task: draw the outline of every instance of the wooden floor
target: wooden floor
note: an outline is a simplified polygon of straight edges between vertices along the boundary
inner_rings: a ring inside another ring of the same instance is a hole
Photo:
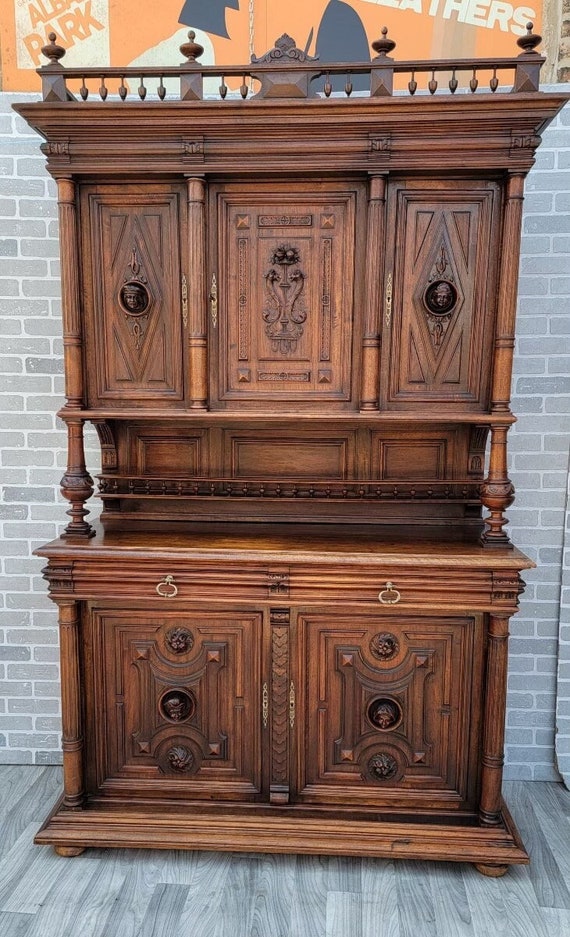
[[[73,860],[57,856],[50,847],[33,846],[32,837],[56,797],[60,784],[60,769],[0,765],[0,937],[570,937],[570,793],[558,784],[534,782],[512,782],[505,785],[506,797],[532,859],[531,867],[512,867],[503,879],[484,878],[471,865],[322,857],[218,854],[201,852],[134,850],[89,850]]]

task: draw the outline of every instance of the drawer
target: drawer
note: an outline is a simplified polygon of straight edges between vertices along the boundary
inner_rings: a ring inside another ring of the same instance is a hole
[[[326,563],[264,564],[244,562],[237,565],[171,558],[142,564],[130,558],[120,563],[95,563],[79,560],[64,568],[51,565],[46,572],[53,595],[72,592],[77,598],[136,599],[152,602],[171,603],[193,601],[222,603],[253,602],[323,605],[339,603],[346,607],[390,610],[395,609],[427,608],[468,609],[488,611],[498,608],[516,610],[518,597],[522,589],[522,581],[516,570],[467,569],[461,567],[454,569],[437,566],[416,567],[388,565]]]

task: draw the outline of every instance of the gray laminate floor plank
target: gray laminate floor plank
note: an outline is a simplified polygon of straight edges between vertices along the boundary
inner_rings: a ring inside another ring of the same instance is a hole
[[[45,937],[52,934],[60,936],[69,929],[69,924],[75,915],[79,893],[83,893],[89,888],[93,878],[101,864],[101,857],[90,853],[82,857],[82,861],[76,864],[72,858],[58,857],[55,880],[44,894],[38,896],[38,904],[33,923],[30,927],[27,937]],[[48,852],[51,847],[38,847],[43,851]]]
[[[549,937],[570,937],[570,911],[563,909],[542,909],[542,912]]]
[[[193,854],[193,873],[186,903],[182,913],[176,937],[198,937],[213,937],[220,914],[220,907],[233,857],[229,853],[197,852]]]
[[[102,929],[98,937],[138,937],[139,932],[156,886],[161,882],[169,858],[161,851],[144,850],[140,849],[127,856],[127,875],[111,907]]]
[[[60,792],[61,773],[59,768],[48,767],[40,769],[32,768],[32,783],[15,791],[17,797],[12,803],[9,809],[5,810],[4,815],[0,822],[0,857],[4,856],[18,839],[31,822],[35,823],[34,835],[51,809]]]
[[[491,934],[495,937],[514,937],[503,898],[505,878],[497,879],[484,876],[470,864],[463,864],[461,869],[471,914],[473,928],[475,936]]]
[[[36,847],[33,843],[33,836],[36,830],[36,824],[31,824],[25,829],[10,851],[0,862],[0,911],[35,914],[62,873],[67,861],[50,849],[46,850]]]
[[[546,810],[542,803],[535,799],[533,808],[538,823],[551,851],[555,861],[565,882],[570,888],[570,817],[554,813],[551,808]],[[544,874],[542,868],[539,874]]]
[[[250,937],[289,937],[294,884],[295,857],[288,855],[264,855],[259,857],[256,878]]]
[[[325,937],[327,912],[327,887],[328,861],[326,857],[318,856],[297,855],[295,862],[294,885],[294,898],[292,908],[290,937]]]
[[[249,937],[252,925],[255,885],[258,874],[259,859],[243,859],[236,853],[232,858],[222,895],[218,918],[214,933],[216,937],[226,937],[230,934],[234,937]]]
[[[342,892],[329,890],[327,894],[326,917],[326,926],[325,933],[326,937],[362,937],[362,895],[355,892]]]
[[[189,886],[181,884],[171,884],[159,883],[155,887],[137,937],[172,937],[179,932],[179,924],[189,891]]]
[[[348,892],[353,892],[359,895],[362,891],[361,868],[361,858],[332,856],[328,858],[327,865],[327,887],[329,891]]]
[[[26,913],[4,912],[0,912],[0,934],[4,937],[28,937],[29,928],[34,919],[34,915]]]
[[[389,860],[364,858],[361,861],[362,907],[362,931],[363,937],[400,937],[398,906],[396,882],[395,864]]]
[[[519,785],[513,789],[510,804],[511,813],[518,826],[530,857],[529,878],[537,898],[539,906],[546,908],[570,909],[570,892],[558,863],[543,831],[534,808],[534,798],[525,786]]]
[[[543,909],[539,907],[536,894],[532,885],[528,866],[513,866],[500,881],[501,891],[506,910],[509,923],[508,937],[552,937],[546,920],[546,916]]]
[[[429,863],[422,861],[415,861],[402,860],[395,863],[399,919],[401,937],[418,937],[418,921],[422,924],[422,937],[441,937],[436,928],[435,919],[435,910],[431,893],[429,878]]]
[[[7,765],[0,768],[0,820],[5,817],[7,810],[12,810],[14,806],[24,795],[40,776],[46,772],[46,768],[26,765]]]
[[[462,865],[455,863],[442,863],[433,863],[429,870],[430,889],[435,913],[436,932],[440,935],[444,934],[448,937],[475,937],[470,906],[468,901],[465,883],[462,873]]]
[[[505,786],[506,788],[506,799],[508,804],[509,791],[512,785],[515,790],[520,786],[526,789],[531,794],[532,798],[540,803],[551,815],[558,816],[563,815],[570,820],[570,790],[566,789],[563,784],[559,783],[551,782],[526,783],[522,782],[507,782]]]
[[[78,888],[76,898],[61,930],[56,933],[58,937],[100,937],[112,907],[117,900],[125,881],[131,862],[130,851],[117,849],[110,850],[100,849],[92,849],[78,857],[67,859],[75,874],[80,875],[78,868],[86,857],[91,855],[98,860],[94,871],[82,889]]]

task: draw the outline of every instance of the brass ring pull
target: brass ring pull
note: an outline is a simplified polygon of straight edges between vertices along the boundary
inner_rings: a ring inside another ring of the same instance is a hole
[[[379,593],[378,598],[382,604],[389,605],[397,604],[401,600],[401,595],[399,591],[395,589],[392,582],[389,580],[386,584],[386,588]]]
[[[168,574],[162,581],[160,581],[156,587],[156,591],[159,596],[171,598],[176,596],[178,593],[178,588],[175,584],[173,575]]]

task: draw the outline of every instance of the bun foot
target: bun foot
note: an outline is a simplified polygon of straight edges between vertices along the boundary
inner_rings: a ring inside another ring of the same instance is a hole
[[[66,857],[74,857],[79,855],[85,851],[85,847],[59,846],[55,846],[54,849],[55,853],[61,856]]]
[[[475,868],[482,874],[488,877],[501,877],[508,871],[509,865],[501,865],[487,864],[475,863]]]

